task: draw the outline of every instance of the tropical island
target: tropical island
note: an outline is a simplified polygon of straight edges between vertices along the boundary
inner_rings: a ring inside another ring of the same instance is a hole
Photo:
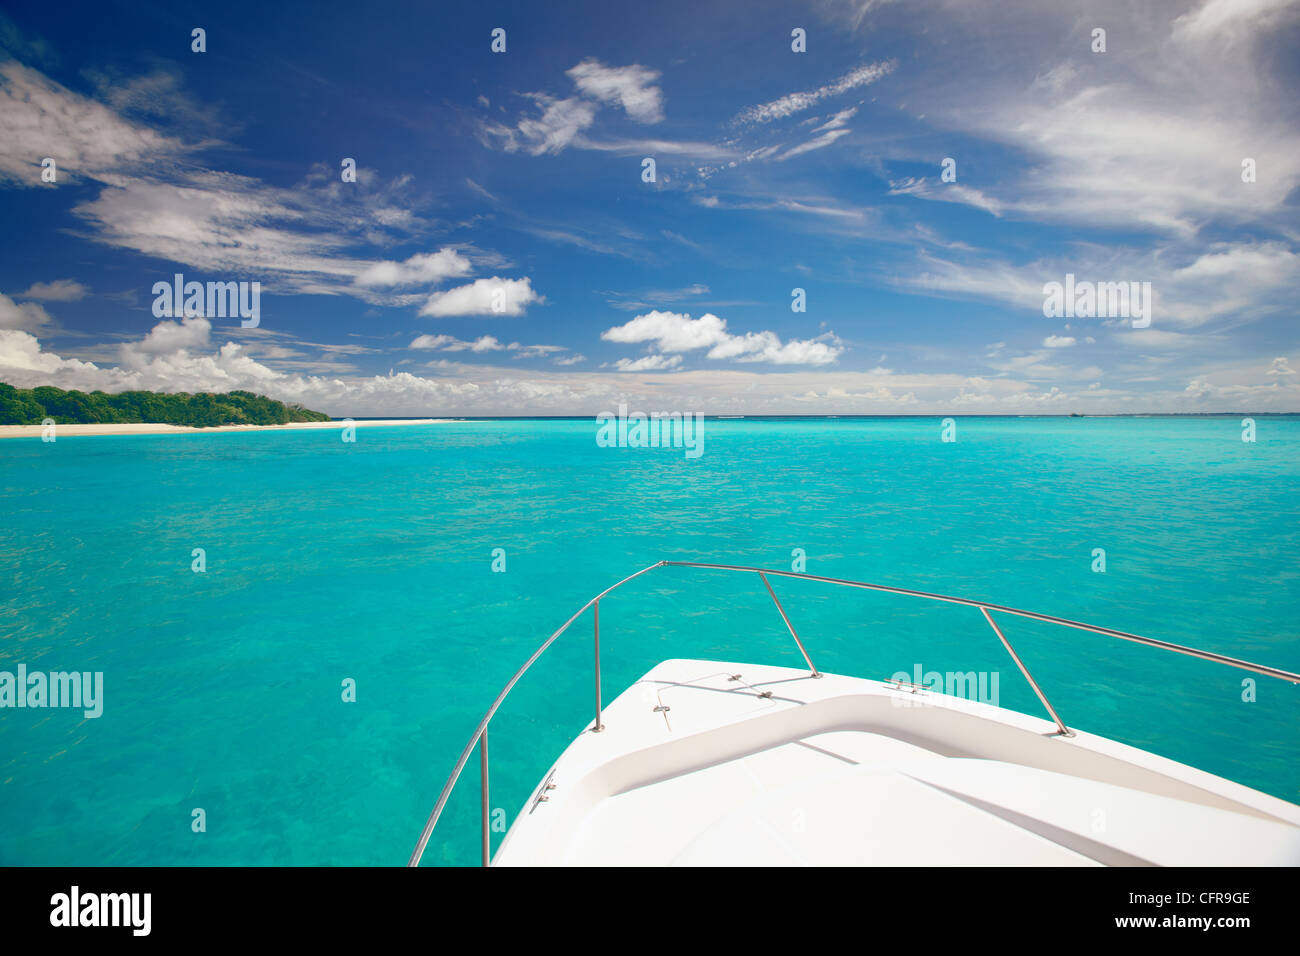
[[[197,428],[243,425],[284,425],[292,423],[332,421],[326,414],[245,391],[221,393],[160,393],[145,391],[131,391],[109,394],[102,391],[84,392],[47,386],[23,390],[0,382],[0,425],[40,425],[48,418],[59,424],[164,424]]]

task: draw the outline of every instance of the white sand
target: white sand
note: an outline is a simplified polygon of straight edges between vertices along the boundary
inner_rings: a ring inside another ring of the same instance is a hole
[[[56,424],[55,437],[76,436],[148,434],[202,434],[218,432],[264,431],[303,429],[341,429],[345,423],[341,421],[303,422],[280,425],[232,425],[201,428],[164,424],[141,423],[137,424]],[[398,419],[394,420],[358,420],[352,423],[359,427],[455,423],[454,419]],[[0,425],[0,438],[42,437],[43,425]]]

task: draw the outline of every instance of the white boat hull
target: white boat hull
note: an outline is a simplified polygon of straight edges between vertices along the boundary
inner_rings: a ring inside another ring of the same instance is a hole
[[[1060,736],[1054,723],[970,700],[868,680],[779,667],[694,660],[668,660],[653,669],[604,709],[602,732],[583,731],[564,752],[520,813],[492,861],[496,865],[1300,865],[1300,807],[1170,760],[1094,735]]]

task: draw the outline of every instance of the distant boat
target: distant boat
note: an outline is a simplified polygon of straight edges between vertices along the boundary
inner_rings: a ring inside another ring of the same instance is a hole
[[[1080,413],[1071,413],[1069,417],[1086,417],[1086,416]]]
[[[483,866],[622,865],[973,865],[1300,865],[1300,806],[1201,770],[1064,724],[991,615],[1015,616],[1149,646],[1298,684],[1300,674],[1116,630],[965,598],[757,567],[660,560],[593,597],[539,648],[495,698],[449,776],[407,865],[417,866],[461,772],[479,748]],[[1051,718],[1047,720],[999,707],[996,690],[975,694],[976,673],[939,675],[881,681],[819,672],[767,580],[772,575],[968,606],[980,611]],[[665,659],[605,706],[601,694],[599,603],[620,585],[665,567],[756,574],[765,585],[807,667],[683,659]],[[553,761],[493,855],[487,744],[489,724],[514,683],[589,607],[594,613],[595,718]],[[1096,808],[1105,808],[1108,826],[1098,828]]]

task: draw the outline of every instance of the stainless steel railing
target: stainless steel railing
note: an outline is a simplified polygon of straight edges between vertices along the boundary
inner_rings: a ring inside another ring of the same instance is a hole
[[[662,567],[677,567],[758,574],[815,679],[821,676],[769,582],[768,575],[800,579],[974,607],[980,611],[1056,725],[1059,736],[1074,737],[989,612],[997,612],[1081,630],[1197,658],[1300,684],[1299,674],[1214,653],[1107,628],[987,602],[915,590],[788,571],[727,564],[681,561],[660,561],[626,577],[593,597],[542,643],[502,689],[480,721],[446,781],[407,865],[418,866],[434,829],[476,745],[480,748],[481,798],[481,839],[482,865],[487,866],[491,860],[488,749],[488,725],[516,683],[540,657],[588,608],[593,608],[595,692],[595,718],[591,731],[603,731],[600,657],[599,602],[610,593],[642,575]]]

